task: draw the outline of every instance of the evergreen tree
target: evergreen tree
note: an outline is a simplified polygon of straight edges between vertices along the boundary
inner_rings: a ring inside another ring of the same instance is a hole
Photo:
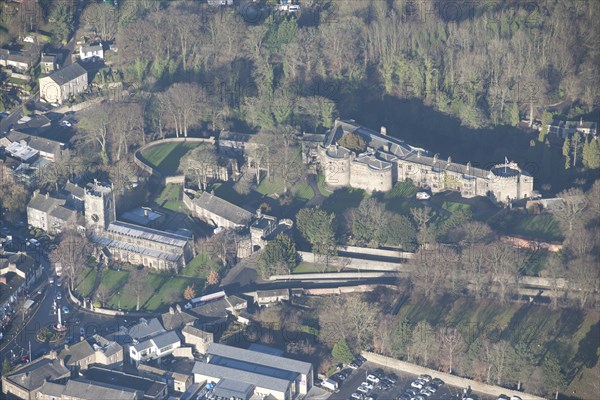
[[[275,240],[269,242],[261,254],[259,265],[259,269],[263,278],[280,272],[283,273],[291,273],[291,271],[298,263],[299,259],[295,244],[288,235],[283,234],[279,234]]]
[[[592,138],[584,143],[583,152],[583,164],[585,168],[592,169],[596,169],[600,168],[600,141],[596,138]]]
[[[567,136],[567,138],[565,138],[562,150],[562,153],[565,158],[565,169],[569,169],[571,166],[571,158],[570,154],[571,154],[570,144],[570,140]]]
[[[334,346],[332,350],[332,355],[336,361],[345,364],[349,364],[354,359],[354,355],[348,345],[344,339],[340,339]]]
[[[519,115],[519,111],[518,104],[515,102],[514,102],[511,108],[510,117],[510,123],[512,126],[516,126],[518,125],[520,120]]]
[[[582,139],[580,133],[576,132],[575,133],[572,138],[571,141],[570,145],[573,157],[572,158],[572,166],[575,167],[577,166],[579,160],[582,156]]]

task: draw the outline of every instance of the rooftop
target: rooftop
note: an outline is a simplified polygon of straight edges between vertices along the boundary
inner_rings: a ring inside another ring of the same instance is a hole
[[[158,250],[153,249],[113,239],[103,236],[95,235],[92,239],[95,243],[105,247],[126,250],[137,254],[150,256],[154,258],[166,260],[170,262],[177,262],[182,256],[182,254]]]
[[[206,303],[191,309],[190,311],[198,316],[213,319],[227,317],[232,310],[241,307],[245,307],[248,303],[244,300],[236,296],[227,296],[217,300]]]
[[[245,362],[257,365],[267,366],[285,371],[290,371],[308,375],[312,368],[312,364],[288,358],[281,357],[250,350],[242,349],[217,343],[212,343],[209,347],[207,353],[211,355]]]
[[[127,236],[139,238],[159,243],[180,247],[184,247],[188,243],[188,238],[172,233],[157,230],[120,221],[116,221],[109,224],[107,231]]]
[[[69,380],[65,386],[64,395],[69,398],[96,400],[134,400],[138,398],[135,390],[127,387],[117,387],[109,384],[109,385],[96,382],[80,378],[76,380]]]
[[[69,82],[82,76],[87,74],[87,72],[80,64],[76,63],[71,64],[62,68],[48,76],[50,78],[59,85],[63,85]]]
[[[221,217],[238,225],[247,225],[250,221],[252,217],[252,213],[238,206],[208,192],[202,192],[201,195],[193,200],[194,203],[201,208]]]
[[[18,369],[11,374],[6,376],[6,378],[15,384],[30,391],[40,388],[46,381],[58,380],[66,377],[70,375],[70,371],[56,359],[52,360],[47,358],[42,358]]]
[[[125,221],[133,223],[138,225],[145,226],[154,221],[158,220],[164,216],[163,214],[155,211],[147,207],[139,207],[132,210],[126,212],[121,215],[121,219]]]
[[[60,351],[59,356],[60,358],[64,359],[66,365],[68,366],[77,364],[80,361],[88,357],[92,356],[95,352],[91,345],[85,340],[79,342],[67,347]]]
[[[86,371],[84,376],[86,380],[90,380],[96,382],[141,391],[147,396],[151,397],[155,397],[165,389],[166,384],[123,372],[97,367],[92,367]]]
[[[221,379],[226,379],[247,384],[260,384],[260,387],[281,392],[286,392],[291,384],[289,380],[273,377],[223,366],[199,362],[196,362],[193,369],[193,373]]]
[[[148,320],[141,318],[139,322],[128,330],[128,335],[132,338],[137,340],[141,340],[154,335],[165,332],[165,330],[157,318],[153,318]]]
[[[168,330],[177,329],[181,328],[193,322],[198,318],[190,314],[185,311],[176,309],[170,308],[169,312],[163,313],[161,316],[161,318],[164,328]]]

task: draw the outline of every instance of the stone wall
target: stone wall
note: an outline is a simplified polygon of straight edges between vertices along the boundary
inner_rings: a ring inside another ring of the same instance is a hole
[[[343,280],[362,279],[377,278],[389,276],[395,276],[395,274],[392,275],[388,272],[341,272],[339,273],[313,273],[282,275],[273,275],[268,279],[272,281],[283,280]]]
[[[330,258],[330,265],[335,266],[340,264],[345,269],[351,269],[367,271],[392,271],[409,272],[412,268],[407,264],[374,260],[369,260],[347,256],[341,256],[337,257]],[[311,262],[318,262],[312,252],[306,252],[300,251],[298,252],[304,261]]]
[[[414,253],[399,251],[401,250],[393,250],[370,248],[366,247],[348,246],[341,246],[337,248],[340,251],[351,253],[380,256],[385,257],[407,259],[411,259],[414,257]]]
[[[370,352],[362,352],[362,354],[368,361],[406,373],[415,375],[426,374],[442,379],[447,384],[461,388],[466,388],[470,386],[473,391],[487,394],[493,396],[498,396],[502,394],[510,396],[517,396],[524,400],[544,400],[543,398],[523,392],[519,392],[496,386],[486,384],[469,379],[456,376],[395,359]]]
[[[208,143],[214,145],[216,141],[214,137],[204,138],[200,138],[181,137],[177,138],[169,138],[157,140],[152,142],[148,143],[137,150],[134,155],[134,162],[139,168],[143,170],[150,175],[162,178],[162,174],[158,170],[147,164],[142,154],[145,151],[159,145],[170,143],[182,143],[186,142],[193,143]]]

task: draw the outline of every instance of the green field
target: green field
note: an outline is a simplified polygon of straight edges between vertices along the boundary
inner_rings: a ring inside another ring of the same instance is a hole
[[[162,173],[166,175],[172,175],[176,173],[179,167],[181,158],[190,150],[199,146],[199,143],[193,143],[187,142],[185,143],[167,143],[154,146],[142,153],[143,158],[153,167],[157,169]]]
[[[221,265],[217,262],[211,259],[202,253],[198,253],[195,258],[188,262],[184,269],[180,272],[180,276],[206,279],[211,269],[217,271],[221,268]]]
[[[91,295],[97,274],[97,268],[87,268],[79,275],[80,279],[78,280],[77,291],[80,294],[84,297],[88,297]]]
[[[263,195],[280,194],[283,192],[284,185],[282,180],[275,178],[264,178],[256,190]],[[310,185],[304,182],[297,182],[292,188],[288,188],[291,192],[296,200],[303,201],[308,201],[314,197],[314,192]]]
[[[317,185],[320,192],[322,196],[326,197],[330,196],[333,192],[326,189],[324,184],[325,176],[321,173],[319,173],[317,177]]]
[[[322,273],[324,268],[325,268],[325,272],[335,272],[336,270],[332,265],[326,267],[322,265],[310,262],[302,261],[292,272],[293,274],[310,273]],[[313,259],[310,256],[309,259]]]
[[[156,204],[160,206],[169,210],[175,211],[179,211],[181,207],[182,186],[178,184],[167,184],[159,196],[154,200]]]

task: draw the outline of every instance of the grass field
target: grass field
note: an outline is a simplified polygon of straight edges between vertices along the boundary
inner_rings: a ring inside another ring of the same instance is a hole
[[[181,185],[177,184],[167,184],[159,196],[155,199],[155,203],[160,206],[173,211],[179,211],[181,207],[182,189]]]
[[[260,184],[256,189],[256,191],[264,195],[279,194],[283,193],[283,182],[279,179],[274,178],[274,179],[268,178],[270,179],[263,179]],[[307,201],[314,197],[314,192],[312,188],[307,183],[303,182],[298,182],[290,189],[295,199],[301,201]]]
[[[176,173],[179,167],[180,159],[190,150],[198,146],[200,143],[191,143],[167,143],[155,146],[142,153],[142,155],[149,164],[163,173],[167,175],[171,175]]]
[[[78,283],[77,292],[84,297],[89,297],[93,288],[95,281],[97,273],[97,269],[93,268],[85,268],[85,270],[80,274],[81,278]]]
[[[330,196],[333,192],[326,189],[324,184],[325,176],[321,173],[319,173],[317,177],[317,186],[322,196],[326,197]]]
[[[320,273],[324,271],[327,272],[336,272],[335,268],[332,266],[325,267],[322,265],[310,262],[302,261],[292,272],[293,274],[310,273]]]
[[[563,236],[558,223],[551,214],[543,214],[535,215],[520,211],[516,211],[502,210],[488,221],[493,228],[508,234],[516,235],[531,239],[537,239],[554,242],[563,240]]]

